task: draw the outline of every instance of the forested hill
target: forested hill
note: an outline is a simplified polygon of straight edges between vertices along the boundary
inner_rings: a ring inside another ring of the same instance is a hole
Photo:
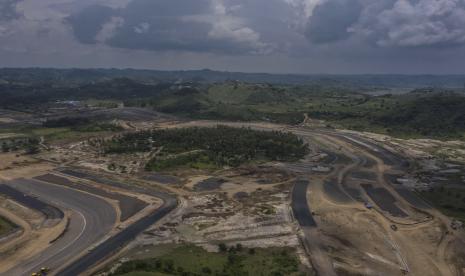
[[[433,88],[414,89],[409,93],[397,93],[396,88],[386,89],[381,95],[371,93],[372,89],[318,84],[304,85],[288,85],[227,81],[214,83],[171,81],[146,82],[124,77],[93,82],[76,84],[51,81],[42,83],[30,82],[18,83],[0,82],[0,108],[31,112],[47,110],[58,102],[65,101],[76,101],[84,107],[94,100],[110,102],[112,106],[119,105],[148,108],[156,111],[193,119],[208,119],[234,121],[263,121],[287,124],[301,124],[306,113],[312,119],[323,120],[327,126],[346,128],[362,131],[370,131],[405,137],[425,137],[449,139],[465,139],[465,94],[463,88],[455,89]]]
[[[174,71],[145,70],[125,69],[52,69],[30,68],[5,68],[0,70],[0,82],[28,83],[32,82],[37,83],[53,82],[57,84],[79,84],[93,82],[104,81],[115,78],[129,78],[146,82],[173,81],[179,80],[210,83],[231,80],[253,83],[287,84],[300,85],[316,84],[323,85],[358,87],[405,88],[432,87],[464,88],[465,83],[465,75],[351,75],[340,75],[318,74],[313,75],[297,74],[282,74],[248,73],[216,71],[206,69],[202,70]]]
[[[461,95],[453,95],[436,94],[431,96],[416,98],[406,102],[398,107],[387,112],[374,119],[373,123],[383,125],[388,131],[396,133],[411,132],[424,136],[437,137],[462,137],[465,130],[465,97]]]

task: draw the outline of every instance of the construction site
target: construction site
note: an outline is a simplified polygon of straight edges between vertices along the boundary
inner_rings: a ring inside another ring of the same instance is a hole
[[[20,152],[0,154],[0,215],[17,226],[0,238],[0,275],[29,275],[39,273],[50,275],[108,274],[126,261],[147,255],[163,245],[176,244],[194,244],[209,252],[218,252],[218,244],[235,245],[239,243],[246,248],[292,248],[298,258],[302,271],[310,275],[465,275],[465,233],[461,224],[438,210],[420,193],[447,181],[444,175],[451,175],[462,181],[463,144],[456,143],[442,144],[438,141],[403,140],[367,133],[332,130],[313,123],[291,126],[266,123],[220,123],[234,127],[247,127],[258,130],[292,132],[309,145],[310,153],[301,160],[294,162],[271,162],[230,167],[215,170],[181,169],[168,172],[148,172],[143,166],[151,157],[150,153],[122,154],[104,154],[92,142],[96,137],[50,144],[38,154],[27,155]],[[145,112],[140,116],[132,116],[137,110],[123,110],[116,116],[127,132],[153,128],[161,129],[216,126],[219,122],[179,120]],[[435,183],[425,182],[426,173],[435,174]],[[439,151],[447,152],[449,160],[438,159]]]

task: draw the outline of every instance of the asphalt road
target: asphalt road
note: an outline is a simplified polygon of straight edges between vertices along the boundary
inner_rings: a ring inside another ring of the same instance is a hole
[[[146,194],[159,198],[163,200],[162,206],[148,215],[140,219],[107,240],[101,243],[90,252],[86,254],[62,270],[57,273],[57,275],[70,276],[78,275],[84,272],[104,259],[115,253],[130,241],[132,240],[146,229],[161,219],[166,215],[177,207],[177,200],[175,196],[138,186],[112,180],[84,172],[71,169],[64,169],[59,172],[79,178],[87,179],[95,182],[130,190],[135,191],[139,193]]]
[[[334,134],[332,135],[338,137],[355,146],[359,147],[382,160],[384,164],[400,169],[405,169],[409,167],[409,162],[403,157],[396,153],[390,151],[380,146],[373,142],[359,136],[350,134]]]
[[[112,205],[100,198],[86,193],[60,186],[34,180],[22,179],[5,182],[9,186],[28,194],[32,194],[49,203],[55,206],[73,211],[70,220],[68,229],[63,236],[37,255],[18,266],[2,274],[6,276],[17,275],[29,275],[44,266],[50,267],[52,270],[60,268],[65,263],[83,252],[93,244],[102,239],[105,235],[109,233],[116,221],[117,215]],[[73,275],[71,274],[62,274],[65,275]]]
[[[317,275],[336,275],[332,261],[329,257],[316,223],[311,214],[309,203],[306,197],[307,189],[311,189],[308,181],[297,180],[292,195],[292,206],[295,217],[299,223],[304,234],[304,243],[309,254]],[[332,172],[324,184],[325,192],[332,196],[337,198],[337,202],[343,204],[351,199],[357,200],[360,196],[359,191],[355,189],[350,193],[346,190],[348,178],[355,173],[359,182],[368,181],[377,181],[377,175],[366,173],[368,169],[372,171],[377,162],[365,154],[359,153],[355,150],[351,156],[346,156],[333,161],[343,166],[339,170]],[[302,129],[294,129],[293,132],[302,137],[311,137],[316,134],[320,134],[338,139],[348,143],[352,149],[359,149],[368,152],[382,160],[384,164],[390,165],[395,168],[404,168],[408,167],[408,163],[400,156],[385,149],[366,139],[361,138],[355,135],[347,135],[328,130],[310,131]],[[385,192],[382,199],[387,195],[391,196],[387,206],[392,213],[392,206],[397,207],[392,203],[396,200],[384,187],[381,191]],[[400,208],[396,214],[406,215]],[[386,202],[378,200],[377,204]],[[351,162],[343,162],[345,158]],[[356,173],[361,171],[365,173]],[[387,207],[381,204],[385,208]]]
[[[292,196],[292,207],[294,216],[300,225],[304,235],[304,243],[307,251],[309,252],[312,263],[318,275],[331,276],[336,276],[333,266],[330,259],[325,252],[321,243],[321,237],[318,229],[317,224],[312,215],[307,197],[307,190],[309,189],[310,181],[303,179],[295,180]]]
[[[107,257],[115,253],[131,240],[132,240],[150,226],[152,225],[176,208],[177,204],[177,201],[175,197],[164,193],[156,193],[157,197],[161,198],[164,202],[162,206],[147,216],[142,218],[112,237],[102,243],[67,267],[57,273],[57,275],[68,276],[73,276],[81,274]]]
[[[383,187],[376,187],[376,188],[369,184],[360,184],[366,192],[369,197],[379,206],[379,208],[395,217],[406,217],[408,216],[403,210],[396,206],[396,199],[388,190]]]
[[[309,205],[307,199],[307,191],[309,184],[309,180],[301,180],[294,181],[294,186],[292,194],[292,203],[291,203],[294,216],[299,223],[300,226],[305,227],[316,227],[317,225],[311,213]]]
[[[28,195],[9,186],[8,185],[0,184],[0,193],[17,202],[29,208],[40,212],[44,215],[46,219],[61,219],[64,217],[64,213],[59,209],[54,206],[47,204],[32,196]]]
[[[137,198],[123,194],[114,192],[109,192],[99,188],[76,182],[74,182],[66,178],[52,174],[46,174],[33,178],[38,180],[54,184],[65,186],[74,189],[86,192],[91,194],[118,201],[119,207],[121,211],[120,220],[124,221],[136,214],[147,206],[149,204]]]

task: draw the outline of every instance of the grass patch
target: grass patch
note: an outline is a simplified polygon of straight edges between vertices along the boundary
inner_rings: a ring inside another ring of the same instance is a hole
[[[16,225],[12,222],[6,219],[7,218],[0,217],[0,237],[7,234],[11,233],[11,232],[19,226]]]
[[[226,276],[233,275],[287,275],[291,276],[296,275],[307,275],[299,269],[299,263],[293,250],[288,248],[246,249],[239,245],[231,248],[224,246],[219,248],[223,250],[219,253],[210,253],[201,248],[191,245],[181,245],[174,248],[162,255],[155,258],[144,259],[140,260],[132,260],[123,264],[113,275],[135,276],[172,275],[222,275]]]
[[[89,124],[76,127],[22,127],[10,129],[5,129],[0,131],[0,133],[13,133],[18,135],[22,135],[26,137],[44,137],[45,142],[55,142],[65,140],[77,140],[84,139],[105,133],[109,133],[116,132],[122,130],[122,128],[118,126],[112,124],[102,123],[93,123]]]
[[[170,274],[159,272],[148,272],[134,271],[136,272],[131,272],[124,274],[121,275],[126,276],[168,276],[172,274]]]
[[[465,222],[465,190],[461,189],[440,187],[441,188],[434,188],[428,191],[424,191],[420,193],[425,199],[437,208],[443,213],[448,216]]]
[[[190,168],[202,170],[213,170],[219,168],[212,159],[209,155],[204,152],[200,151],[201,152],[197,152],[185,153],[177,155],[172,157],[162,158],[155,158],[150,160],[146,165],[146,170],[153,171],[162,171],[180,168]]]

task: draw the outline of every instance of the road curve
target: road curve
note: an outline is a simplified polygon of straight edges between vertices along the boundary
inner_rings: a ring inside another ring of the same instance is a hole
[[[311,213],[307,198],[307,192],[309,184],[309,181],[304,179],[299,179],[294,182],[294,186],[292,194],[292,200],[291,204],[294,215],[300,226],[305,227],[316,227],[317,225]]]
[[[57,273],[57,275],[68,276],[72,276],[79,275],[98,263],[105,258],[115,253],[131,240],[132,240],[146,229],[161,219],[170,212],[176,208],[177,204],[177,199],[173,196],[168,194],[156,192],[151,192],[151,195],[155,196],[163,200],[162,206],[148,215],[140,219],[123,230],[100,244],[91,251],[86,254],[67,267]]]
[[[53,206],[41,201],[33,196],[30,196],[7,185],[0,184],[0,193],[28,208],[32,210],[36,210],[44,215],[45,219],[58,219],[60,220],[64,218],[64,214],[63,211]]]
[[[75,190],[39,181],[26,179],[18,179],[4,183],[10,186],[25,193],[37,196],[41,199],[61,208],[71,210],[72,212],[68,228],[64,235],[59,239],[40,253],[18,266],[2,274],[3,275],[30,275],[44,265],[53,269],[57,269],[69,260],[85,251],[90,246],[103,238],[110,232],[116,221],[117,215],[112,205],[100,198],[92,195]]]

